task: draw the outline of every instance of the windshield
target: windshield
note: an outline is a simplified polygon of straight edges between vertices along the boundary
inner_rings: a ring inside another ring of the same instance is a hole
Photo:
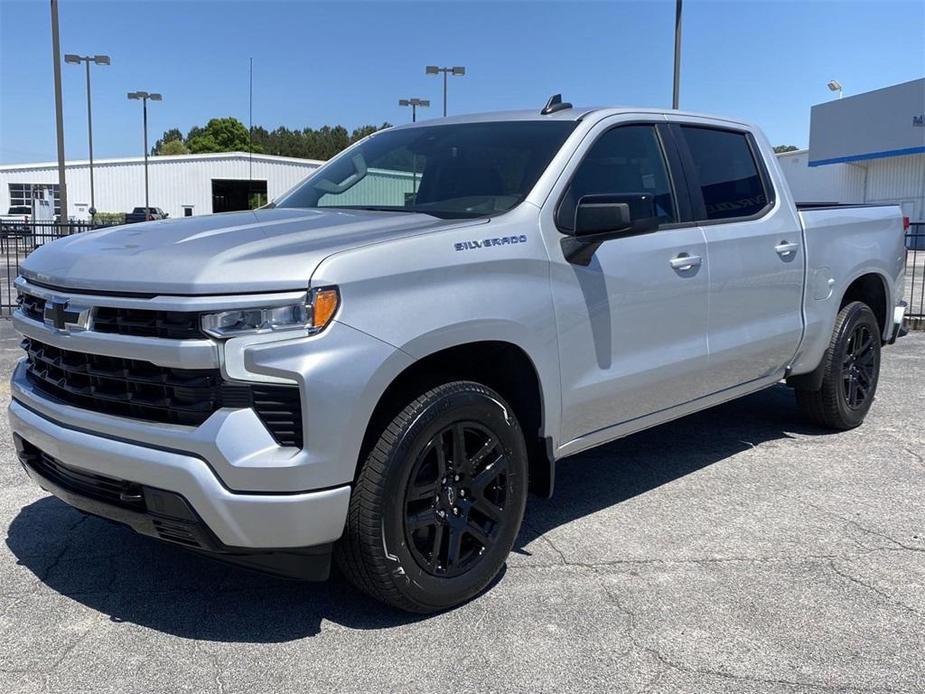
[[[317,208],[330,207],[424,213],[443,218],[480,217],[506,212],[523,200],[577,123],[572,121],[518,121],[425,126],[383,131],[325,165],[308,180],[276,202],[276,207]]]

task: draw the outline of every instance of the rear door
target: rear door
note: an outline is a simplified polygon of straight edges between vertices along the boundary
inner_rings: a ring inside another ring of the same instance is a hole
[[[712,392],[779,374],[792,359],[800,341],[803,329],[802,304],[804,269],[804,253],[801,225],[789,201],[776,199],[775,190],[755,138],[749,131],[681,120],[672,125],[685,165],[695,217],[705,233],[709,263],[709,307],[708,316],[709,358],[708,377]]]
[[[706,393],[708,277],[705,240],[701,228],[691,220],[685,183],[678,179],[680,164],[667,124],[607,119],[592,130],[567,166],[544,207],[541,218],[551,257],[551,281],[558,331],[563,414],[561,440],[565,445],[580,438],[606,439],[608,427],[679,405]],[[600,244],[587,262],[569,261],[562,251],[579,200],[586,195],[612,195],[646,193],[654,196],[661,225],[656,231],[610,239]]]

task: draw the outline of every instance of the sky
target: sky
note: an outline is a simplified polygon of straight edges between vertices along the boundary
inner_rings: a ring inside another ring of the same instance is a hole
[[[164,101],[149,104],[149,136],[152,144],[166,128],[189,129],[214,117],[233,116],[248,123],[248,59],[254,58],[253,124],[297,128],[341,124],[350,129],[365,124],[410,121],[410,110],[398,106],[399,98],[429,98],[432,105],[418,114],[423,119],[442,115],[442,79],[425,75],[426,64],[465,65],[468,74],[449,79],[449,114],[540,107],[556,91],[577,105],[626,105],[667,108],[671,104],[675,0],[572,2],[388,2],[147,1],[95,2],[60,0],[61,53],[111,55],[111,67],[93,67],[94,158],[134,156],[143,152],[140,102],[126,100],[127,91],[162,92]],[[810,106],[834,98],[825,83],[837,78],[850,95],[925,76],[925,0],[849,2],[832,1],[684,1],[681,109],[735,117],[760,124],[774,144],[808,145]],[[48,0],[0,0],[0,163],[51,161],[56,158],[50,15]],[[84,67],[62,65],[66,157],[81,160],[88,155]]]

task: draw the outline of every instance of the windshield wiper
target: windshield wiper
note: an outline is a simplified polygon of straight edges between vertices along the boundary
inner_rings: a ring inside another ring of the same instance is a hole
[[[389,206],[373,206],[351,205],[343,205],[339,206],[319,206],[315,209],[345,209],[352,210],[375,211],[391,212],[414,213],[419,213],[420,211],[409,208]]]

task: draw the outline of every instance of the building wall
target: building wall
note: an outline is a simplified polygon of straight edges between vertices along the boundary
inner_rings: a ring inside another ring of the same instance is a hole
[[[808,167],[808,149],[778,155],[779,165],[793,193],[795,199],[799,202],[821,202],[826,201],[848,203],[856,203],[863,202],[865,172],[863,166],[846,164],[835,164],[817,167]]]
[[[905,213],[912,221],[925,222],[925,154],[878,159],[866,162],[867,178],[865,202],[897,203],[901,205]]]
[[[182,216],[184,205],[192,206],[194,215],[212,213],[212,179],[227,179],[248,180],[249,162],[246,153],[149,157],[149,199],[151,207],[160,207],[172,217]],[[96,209],[100,212],[125,212],[144,204],[144,159],[121,160],[102,160],[94,162]],[[323,162],[256,155],[253,159],[253,180],[266,180],[269,200],[278,197],[305,178]],[[58,179],[56,164],[51,164],[0,166],[0,211],[5,213],[9,207],[9,183],[57,184]],[[66,167],[66,178],[68,189],[69,217],[86,220],[90,203],[89,162],[69,162]]]
[[[780,167],[797,201],[827,201],[843,203],[892,203],[899,204],[912,221],[925,221],[925,154],[891,157],[851,163],[841,163],[810,167],[808,163],[808,151],[803,150],[778,155]]]
[[[897,156],[925,152],[925,78],[911,81],[814,105],[811,110],[811,117],[809,145],[810,161],[813,166]]]

